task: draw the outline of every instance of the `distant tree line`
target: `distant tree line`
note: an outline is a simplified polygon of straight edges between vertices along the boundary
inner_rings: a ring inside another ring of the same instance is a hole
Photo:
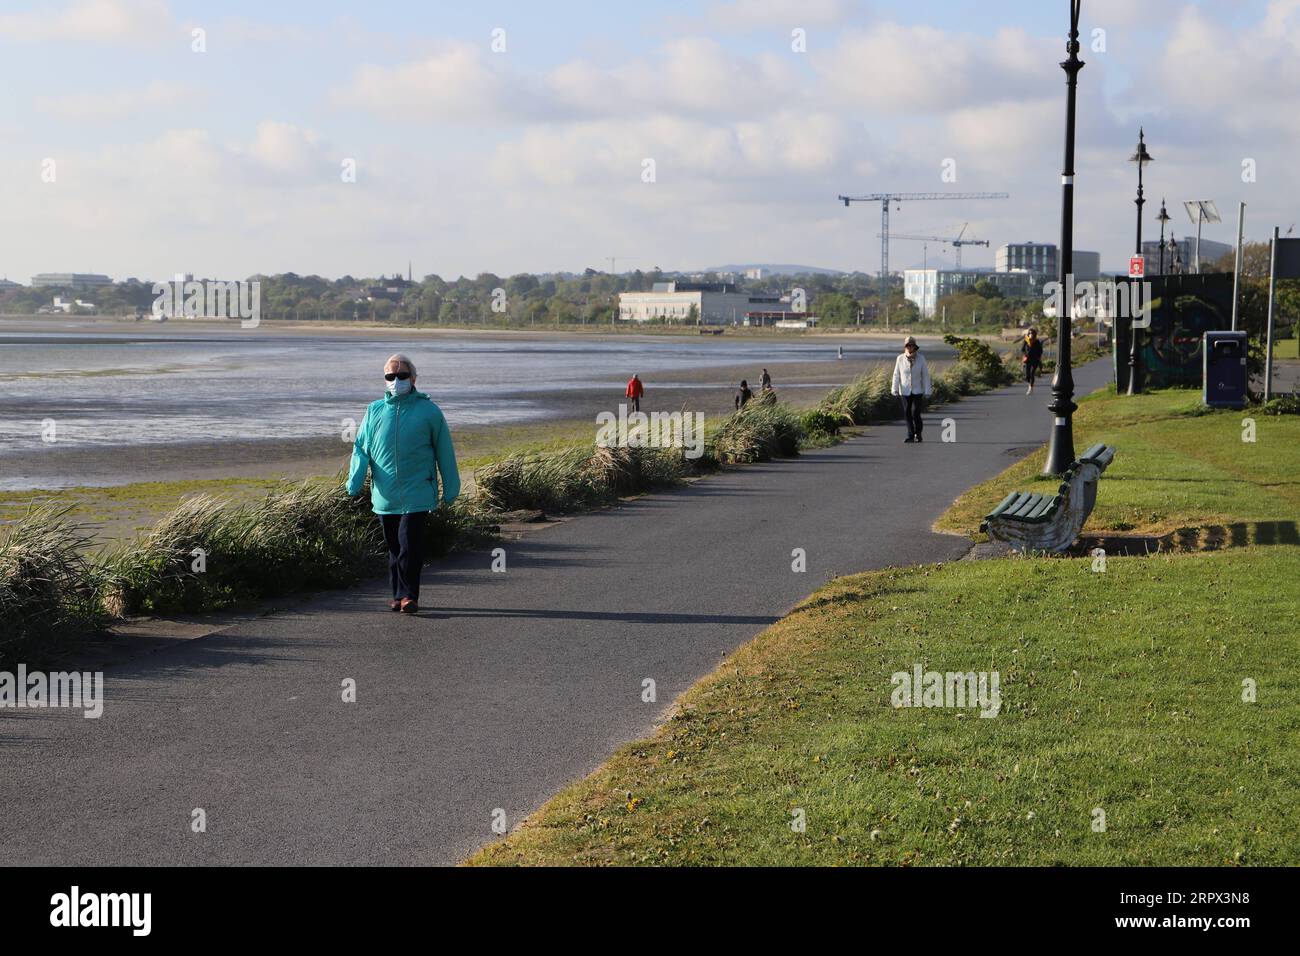
[[[291,273],[249,276],[260,283],[261,318],[270,321],[371,321],[415,325],[531,327],[612,324],[620,292],[650,291],[655,283],[674,280],[717,282],[750,294],[785,295],[797,287],[805,292],[808,310],[826,327],[885,327],[885,311],[880,308],[878,278],[864,273],[809,273],[751,279],[710,274],[687,277],[655,270],[611,274],[588,268],[581,274],[517,274],[504,277],[490,272],[449,281],[433,273],[413,282],[401,276],[357,277],[347,275],[334,279]],[[922,319],[916,306],[904,298],[901,281],[895,279],[889,288],[888,319],[890,327],[994,328],[1041,320],[1041,300],[1006,300],[995,286],[985,281],[941,300],[935,316]],[[57,296],[93,301],[100,314],[129,315],[150,312],[155,297],[150,280],[123,282],[87,291],[51,287],[11,289],[0,293],[0,313],[34,313]]]

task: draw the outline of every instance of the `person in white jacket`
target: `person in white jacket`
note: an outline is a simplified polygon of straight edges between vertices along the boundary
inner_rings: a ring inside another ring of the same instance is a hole
[[[909,334],[905,340],[902,354],[897,358],[893,373],[891,393],[901,398],[907,429],[905,443],[922,442],[922,410],[924,401],[931,393],[931,378],[925,358],[921,355],[915,338]]]

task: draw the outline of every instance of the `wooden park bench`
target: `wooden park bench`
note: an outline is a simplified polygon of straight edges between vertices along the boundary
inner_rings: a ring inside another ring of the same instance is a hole
[[[1098,479],[1114,458],[1115,448],[1099,443],[1090,447],[1068,467],[1055,494],[1016,492],[1009,494],[985,519],[979,529],[988,533],[991,539],[1008,543],[1017,551],[1063,552],[1073,544],[1096,503]]]

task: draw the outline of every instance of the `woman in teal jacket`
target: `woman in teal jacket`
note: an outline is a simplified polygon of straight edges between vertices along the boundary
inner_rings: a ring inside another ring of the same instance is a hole
[[[424,394],[415,390],[416,370],[411,360],[397,353],[385,363],[386,397],[370,403],[356,435],[347,485],[348,495],[359,495],[370,472],[372,508],[380,518],[388,550],[392,592],[391,611],[417,612],[420,580],[424,557],[425,524],[428,513],[439,505],[439,476],[442,504],[450,504],[460,493],[460,481],[450,432],[442,411]]]

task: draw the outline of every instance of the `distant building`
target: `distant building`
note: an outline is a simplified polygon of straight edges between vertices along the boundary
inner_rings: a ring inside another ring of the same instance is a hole
[[[1021,272],[1029,272],[1055,276],[1057,271],[1057,246],[1053,244],[1028,242],[1002,245],[995,251],[995,269],[996,273]]]
[[[77,299],[70,301],[58,297],[54,297],[52,305],[39,308],[38,314],[68,313],[90,313],[95,311],[97,307],[94,303]]]
[[[12,281],[7,279],[0,279],[0,291],[5,291],[14,289],[25,288],[20,284]]]
[[[934,316],[939,301],[945,297],[973,287],[982,280],[997,288],[1004,297],[1029,299],[1041,297],[1044,283],[1055,280],[1055,276],[1043,273],[1020,271],[1005,272],[972,270],[909,269],[904,271],[904,296],[915,304],[923,317]]]
[[[670,281],[653,284],[652,291],[621,293],[619,297],[618,319],[630,322],[643,322],[658,319],[679,322],[697,321],[706,325],[742,325],[752,315],[754,324],[769,324],[783,317],[795,317],[802,314],[796,311],[788,297],[742,293],[725,283],[694,283]]]
[[[1058,266],[1058,247],[1054,244],[1029,242],[1003,245],[995,251],[995,271],[999,273],[1026,272],[1047,276],[1054,280],[1057,276]],[[1072,254],[1072,272],[1077,281],[1093,281],[1100,277],[1100,253],[1075,249]]]
[[[1075,250],[1072,257],[1072,272],[1077,282],[1094,281],[1101,277],[1100,253],[1091,251]]]
[[[1170,237],[1166,237],[1166,247],[1164,255],[1164,269],[1167,274],[1178,272],[1189,274],[1195,272],[1196,250],[1196,237],[1193,235],[1176,240],[1171,249]],[[1202,238],[1200,244],[1200,257],[1202,272],[1210,270],[1215,262],[1228,253],[1234,251],[1234,245]],[[1142,242],[1142,252],[1145,262],[1146,275],[1160,274],[1160,243],[1158,239]]]
[[[79,290],[98,288],[112,285],[112,280],[108,276],[99,274],[57,273],[42,273],[32,277],[31,287],[64,287]]]
[[[765,278],[766,274],[765,270],[760,267],[746,268],[744,275],[746,279],[753,280],[761,280]]]

